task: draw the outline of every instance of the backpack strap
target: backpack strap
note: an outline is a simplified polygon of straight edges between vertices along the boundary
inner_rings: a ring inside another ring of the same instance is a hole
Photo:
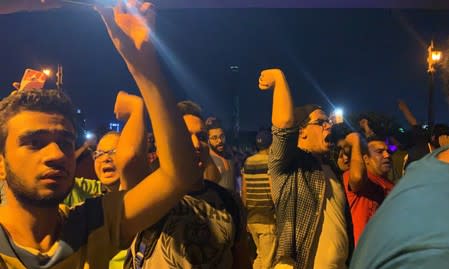
[[[167,218],[167,215],[160,220],[155,224],[149,228],[137,234],[134,244],[128,250],[123,269],[143,269],[144,261],[151,256],[156,246],[158,240],[162,232],[162,230]]]

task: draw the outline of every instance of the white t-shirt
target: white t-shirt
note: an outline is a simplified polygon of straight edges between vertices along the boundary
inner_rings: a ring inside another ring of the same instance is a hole
[[[314,260],[314,269],[341,269],[347,268],[345,263],[348,256],[348,247],[349,245],[347,233],[347,225],[345,215],[345,205],[346,201],[345,194],[342,184],[337,180],[335,175],[329,166],[323,164],[322,168],[326,177],[326,189],[323,207],[323,216],[321,233],[317,236],[318,242],[317,251]]]

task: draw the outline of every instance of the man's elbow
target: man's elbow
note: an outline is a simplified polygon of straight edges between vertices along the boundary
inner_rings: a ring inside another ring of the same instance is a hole
[[[200,179],[202,179],[203,175],[199,167],[190,167],[189,165],[185,164],[184,164],[182,168],[176,169],[172,167],[167,169],[168,168],[161,165],[160,168],[173,182],[177,187],[184,189],[191,190],[192,186],[193,185]]]
[[[272,120],[273,127],[274,126],[278,128],[290,128],[294,126],[295,122],[294,118],[290,117],[273,117]]]

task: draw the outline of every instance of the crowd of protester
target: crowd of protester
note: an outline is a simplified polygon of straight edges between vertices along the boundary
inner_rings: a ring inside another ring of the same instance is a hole
[[[189,99],[176,103],[161,71],[151,33],[154,29],[155,15],[151,4],[132,0],[119,4],[113,9],[97,7],[117,52],[121,55],[142,96],[119,91],[113,110],[117,119],[125,123],[121,132],[111,131],[99,133],[95,137],[76,144],[78,125],[74,106],[63,90],[38,88],[22,85],[0,101],[0,171],[1,191],[0,222],[0,268],[32,269],[41,268],[128,268],[233,268],[237,269],[252,268],[317,268],[449,268],[449,212],[446,208],[449,198],[449,126],[441,123],[425,128],[418,122],[405,102],[400,100],[397,106],[410,126],[404,130],[388,123],[384,118],[361,115],[350,121],[329,117],[320,105],[310,104],[295,106],[287,79],[281,69],[262,70],[258,83],[261,91],[272,91],[272,127],[258,130],[251,145],[233,144],[227,139],[225,128],[217,117],[205,117],[199,105]],[[59,1],[5,0],[0,3],[0,14],[48,9],[60,6]],[[151,123],[151,133],[147,128],[147,113]]]

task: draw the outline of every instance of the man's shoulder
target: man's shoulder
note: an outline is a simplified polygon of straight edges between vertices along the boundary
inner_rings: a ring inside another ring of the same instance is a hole
[[[83,203],[78,204],[72,207],[62,204],[61,203],[59,207],[60,211],[65,218],[69,221],[73,219],[85,218],[96,219],[92,216],[103,216],[103,211],[111,211],[118,210],[118,206],[119,206],[123,203],[123,199],[125,192],[121,191],[116,192],[107,193],[104,195],[90,198],[86,199]]]
[[[268,163],[269,156],[268,154],[264,154],[257,152],[259,153],[254,154],[250,156],[246,159],[245,164],[262,163]]]

